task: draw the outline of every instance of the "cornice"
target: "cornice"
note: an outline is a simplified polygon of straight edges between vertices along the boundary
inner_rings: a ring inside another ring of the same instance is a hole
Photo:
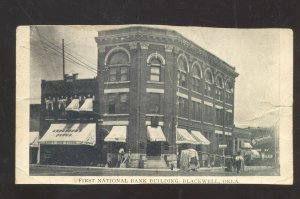
[[[107,46],[116,45],[120,43],[128,43],[131,49],[136,49],[136,43],[140,43],[141,49],[148,49],[149,44],[155,43],[159,43],[165,46],[165,52],[172,52],[176,54],[180,54],[182,52],[189,52],[190,56],[190,61],[197,57],[201,58],[206,62],[213,67],[218,68],[218,67],[223,70],[227,71],[235,77],[239,74],[235,72],[235,68],[231,66],[211,53],[205,50],[193,42],[187,39],[178,33],[176,34],[173,33],[168,35],[159,33],[148,33],[144,31],[138,31],[134,32],[129,32],[113,34],[101,35],[95,38],[96,42],[97,42],[99,47],[103,48],[103,46]]]

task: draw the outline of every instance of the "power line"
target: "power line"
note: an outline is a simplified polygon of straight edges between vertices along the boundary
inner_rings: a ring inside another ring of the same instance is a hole
[[[72,53],[66,52],[69,56],[68,58],[72,60],[78,64],[82,66],[87,67],[91,70],[93,70],[97,71],[96,67],[97,68],[98,67],[91,66],[88,64],[82,61],[76,57],[71,54]],[[54,51],[54,48],[61,50],[62,50],[61,47],[58,46],[52,42],[47,39],[46,37],[41,36],[37,27],[35,27],[39,35],[40,42],[44,43],[45,44],[50,47],[52,47],[48,44],[47,43],[47,42],[51,44],[53,46],[52,48]],[[42,41],[41,38],[42,37],[46,40],[44,41]],[[78,63],[79,62],[81,63]]]
[[[84,68],[96,74],[97,74],[97,70],[93,68],[87,67],[87,66],[80,63],[76,61],[70,57],[69,56],[65,56],[65,59],[71,63],[73,63],[79,65]],[[61,55],[62,52],[57,49],[56,49],[48,44],[42,41],[40,42],[42,43],[47,46],[43,46],[44,48],[44,50],[51,49],[51,50],[56,52],[56,54],[62,57],[62,53]]]

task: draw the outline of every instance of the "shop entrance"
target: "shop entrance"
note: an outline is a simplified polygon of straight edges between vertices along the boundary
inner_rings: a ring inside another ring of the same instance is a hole
[[[161,142],[148,142],[147,145],[147,156],[161,156]]]

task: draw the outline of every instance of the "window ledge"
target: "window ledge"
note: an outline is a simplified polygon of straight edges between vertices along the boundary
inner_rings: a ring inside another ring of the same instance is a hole
[[[116,117],[117,116],[129,116],[129,114],[103,114],[104,117],[108,117],[112,116]]]
[[[201,121],[191,119],[193,120],[190,121],[194,122],[201,123]]]
[[[147,81],[147,83],[155,84],[159,84],[163,85],[164,83],[165,82],[153,81]]]
[[[220,127],[224,127],[221,125],[215,124],[215,126]]]
[[[164,117],[164,115],[158,114],[146,114],[146,116],[151,116],[149,117],[155,116],[160,117]]]
[[[177,85],[177,87],[188,91],[190,89]]]
[[[190,120],[188,118],[182,117],[178,117],[178,119],[186,120]]]
[[[214,98],[209,96],[205,95],[204,96],[210,99],[212,99]]]
[[[115,82],[104,82],[104,84],[121,84],[130,83],[130,81],[119,81]]]
[[[204,124],[213,125],[213,123],[205,122],[203,122]]]
[[[199,95],[202,95],[202,93],[192,90],[191,91],[191,92]]]
[[[231,104],[225,103],[226,105],[231,106],[233,105]]]

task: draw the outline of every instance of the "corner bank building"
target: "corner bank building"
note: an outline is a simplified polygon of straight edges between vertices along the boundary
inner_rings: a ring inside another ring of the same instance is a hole
[[[103,141],[107,143],[107,157],[113,156],[118,148],[123,147],[131,153],[131,167],[152,167],[146,163],[153,159],[160,157],[168,165],[177,163],[177,156],[182,148],[193,148],[200,152],[200,156],[204,167],[209,154],[222,155],[235,153],[232,138],[234,111],[234,89],[235,79],[238,75],[233,67],[198,46],[175,31],[142,27],[132,27],[122,29],[103,31],[99,31],[96,41],[98,45],[98,74],[100,114],[102,119],[102,127],[108,134]]]

